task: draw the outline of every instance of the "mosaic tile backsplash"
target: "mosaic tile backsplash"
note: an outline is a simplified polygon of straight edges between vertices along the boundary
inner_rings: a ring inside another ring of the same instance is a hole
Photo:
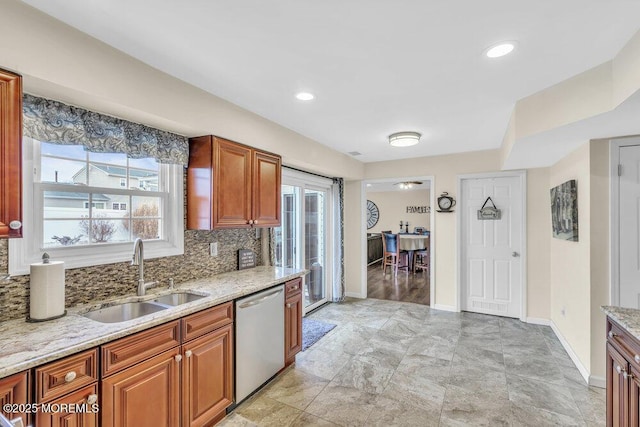
[[[237,249],[250,249],[256,252],[258,265],[261,260],[261,234],[251,229],[232,229],[211,231],[185,231],[185,253],[181,256],[145,260],[145,280],[150,281],[159,281],[162,287],[167,287],[169,278],[173,278],[176,284],[186,281],[197,279],[237,269]],[[85,268],[67,269],[65,274],[66,280],[65,294],[67,307],[71,307],[82,303],[135,294],[137,286],[137,267],[131,266],[129,262],[124,262]],[[0,321],[26,317],[29,309],[29,276],[17,276],[5,281],[1,280],[8,268],[8,243],[6,239],[0,239]],[[218,257],[209,256],[209,242],[218,242]]]

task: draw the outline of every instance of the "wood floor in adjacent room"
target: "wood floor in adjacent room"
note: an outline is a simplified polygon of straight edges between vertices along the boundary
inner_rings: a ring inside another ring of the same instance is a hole
[[[387,268],[387,273],[383,276],[381,262],[368,266],[367,277],[368,298],[417,303],[425,305],[430,305],[430,292],[429,271],[420,271],[414,274],[405,270],[399,270],[397,276]]]

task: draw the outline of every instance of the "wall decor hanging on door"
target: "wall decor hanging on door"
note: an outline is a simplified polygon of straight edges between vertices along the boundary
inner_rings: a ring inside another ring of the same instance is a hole
[[[578,214],[577,191],[577,180],[570,180],[550,190],[552,215],[552,234],[554,238],[562,239],[572,241],[578,241]]]
[[[481,208],[477,212],[477,220],[501,220],[501,210],[497,208],[490,196],[487,198]],[[490,202],[492,206],[486,206]]]

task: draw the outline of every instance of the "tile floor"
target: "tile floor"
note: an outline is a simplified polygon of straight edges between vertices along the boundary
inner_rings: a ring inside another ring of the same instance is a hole
[[[517,320],[467,313],[449,313],[410,303],[368,299],[328,305],[310,316],[339,325],[313,346],[297,356],[296,364],[238,407],[219,425],[226,426],[556,426],[588,426],[605,425],[605,390],[588,387],[550,328],[522,323]]]

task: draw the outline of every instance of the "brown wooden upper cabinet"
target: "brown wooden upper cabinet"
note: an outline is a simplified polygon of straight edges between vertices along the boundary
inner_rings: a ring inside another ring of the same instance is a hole
[[[190,139],[190,151],[187,178],[187,228],[205,230],[225,228],[273,227],[280,226],[281,164],[281,156],[261,151],[248,146],[218,137],[209,135]]]
[[[21,177],[22,163],[21,159],[22,135],[22,76],[0,69],[0,238],[13,237],[22,237],[22,181]]]

